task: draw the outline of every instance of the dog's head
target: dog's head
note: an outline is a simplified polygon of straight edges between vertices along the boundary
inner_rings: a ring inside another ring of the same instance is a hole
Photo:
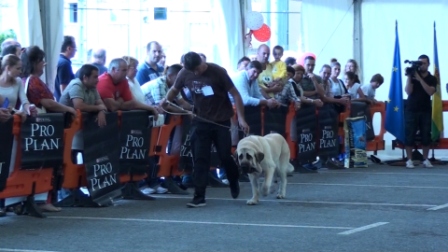
[[[238,151],[235,151],[234,156],[235,161],[239,166],[244,173],[261,173],[262,171],[259,165],[258,165],[264,158],[264,153],[259,152],[255,152],[255,151],[249,148],[243,148]]]

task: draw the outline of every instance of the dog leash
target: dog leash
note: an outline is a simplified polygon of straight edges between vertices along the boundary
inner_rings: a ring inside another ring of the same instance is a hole
[[[169,101],[166,101],[169,105],[174,107],[182,111],[184,111],[184,113],[180,113],[172,112],[168,111],[161,107],[161,108],[165,113],[173,115],[189,115],[202,121],[216,125],[222,127],[229,129],[230,132],[231,130],[235,128],[231,126],[226,126],[207,119],[199,116],[194,113],[191,111],[185,109]],[[247,134],[241,129],[237,126],[236,126],[238,131],[243,132],[245,137],[249,135],[249,133]]]

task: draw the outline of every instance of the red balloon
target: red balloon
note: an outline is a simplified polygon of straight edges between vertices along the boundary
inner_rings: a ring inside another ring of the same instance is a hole
[[[263,25],[260,29],[253,31],[253,35],[255,38],[256,39],[261,42],[265,42],[269,40],[271,36],[271,29],[265,24],[263,24]]]
[[[317,60],[316,57],[317,56],[313,53],[309,52],[304,52],[306,53],[301,54],[297,61],[297,63],[303,66],[304,66],[305,62],[305,58],[309,56],[311,56],[316,60]]]

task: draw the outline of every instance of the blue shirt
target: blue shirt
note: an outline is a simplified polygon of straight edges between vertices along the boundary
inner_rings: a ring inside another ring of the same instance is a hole
[[[163,75],[163,71],[164,71],[163,67],[161,67],[157,65],[157,70],[154,70],[147,62],[143,62],[145,63],[140,64],[137,69],[138,71],[136,77],[136,78],[140,84],[141,85],[142,85]]]
[[[72,68],[71,62],[68,58],[61,54],[60,54],[57,67],[57,74],[55,80],[55,84],[54,95],[57,101],[59,102],[61,96],[61,92],[60,85],[63,84],[68,85],[75,77]]]

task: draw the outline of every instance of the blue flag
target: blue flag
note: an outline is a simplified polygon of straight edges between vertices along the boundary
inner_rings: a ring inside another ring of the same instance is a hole
[[[404,112],[403,95],[401,67],[400,50],[399,46],[398,29],[398,25],[396,21],[396,37],[394,55],[392,72],[388,103],[386,108],[385,129],[394,136],[401,142],[404,143],[405,138],[404,121]]]

